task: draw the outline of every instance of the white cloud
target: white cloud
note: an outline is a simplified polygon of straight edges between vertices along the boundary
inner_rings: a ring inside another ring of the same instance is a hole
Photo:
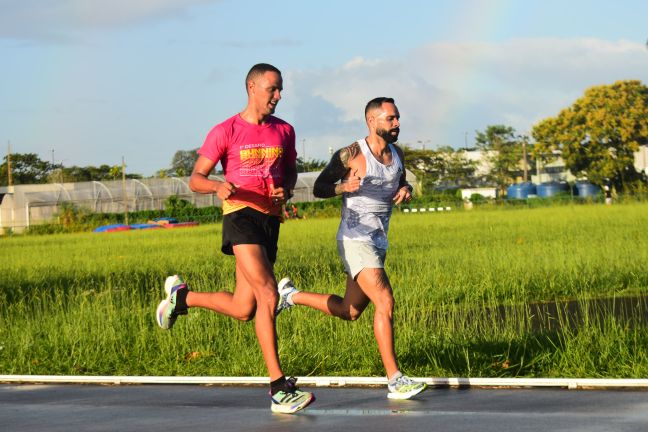
[[[104,29],[123,26],[147,20],[163,18],[180,18],[185,17],[189,8],[196,5],[217,2],[221,0],[103,0],[96,1],[82,0],[0,0],[0,38],[9,38],[25,40],[66,40],[75,31],[94,29]]]
[[[498,43],[431,43],[405,53],[398,58],[382,59],[354,58],[334,69],[302,71],[292,73],[287,84],[295,87],[284,103],[287,110],[300,114],[295,117],[295,125],[305,138],[314,144],[311,154],[326,156],[329,144],[338,148],[366,134],[363,117],[364,104],[375,96],[391,96],[395,98],[402,115],[401,142],[413,143],[430,140],[433,145],[463,146],[467,137],[470,146],[474,132],[492,124],[512,125],[520,133],[528,133],[534,123],[545,117],[556,115],[561,109],[572,104],[589,86],[613,83],[618,80],[639,79],[648,85],[648,54],[644,45],[626,41],[611,42],[598,39],[548,39],[516,39]],[[345,131],[351,135],[339,141]],[[299,121],[305,114],[309,121]]]

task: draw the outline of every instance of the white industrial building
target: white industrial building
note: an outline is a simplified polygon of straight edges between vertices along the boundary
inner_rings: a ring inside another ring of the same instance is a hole
[[[95,213],[118,213],[148,210],[163,210],[166,199],[171,196],[177,196],[190,202],[197,207],[220,206],[220,199],[214,194],[203,194],[192,192],[188,185],[189,177],[172,177],[166,178],[131,179],[113,181],[19,185],[0,188],[0,235],[8,228],[18,233],[32,225],[49,222],[54,222],[61,205],[65,203],[70,203],[77,207],[86,209]],[[306,202],[318,200],[313,195],[313,186],[319,172],[299,173],[293,197],[293,202]],[[407,180],[414,185],[417,177],[407,170]],[[217,180],[224,180],[219,176],[212,176]]]

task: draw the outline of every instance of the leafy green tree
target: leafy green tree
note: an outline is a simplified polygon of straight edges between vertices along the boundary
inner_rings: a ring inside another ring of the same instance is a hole
[[[32,184],[47,183],[49,175],[56,169],[61,167],[40,159],[37,154],[31,153],[16,153],[11,155],[12,180],[14,185],[21,184]],[[3,164],[0,167],[0,185],[5,186],[8,184],[8,169],[7,156],[5,156]]]
[[[470,160],[465,157],[465,150],[460,150],[456,151],[453,149],[448,147],[440,149],[442,156],[445,161],[445,171],[441,180],[448,186],[461,187],[469,187],[475,185],[475,180],[476,162]]]
[[[122,178],[121,166],[119,165],[110,166],[105,164],[103,164],[98,167],[92,166],[87,166],[81,167],[77,166],[67,167],[60,167],[53,171],[49,178],[51,182],[75,182],[98,181],[118,180]],[[125,174],[128,179],[141,178],[141,175],[137,174]]]
[[[537,157],[550,160],[553,153],[558,151],[567,167],[574,176],[587,179],[595,184],[603,185],[610,181],[618,191],[631,190],[645,182],[645,176],[637,172],[634,166],[634,153],[639,150],[639,146],[648,144],[648,88],[636,79],[627,81],[618,81],[611,85],[604,85],[592,87],[586,90],[583,96],[577,100],[569,107],[564,109],[555,117],[550,117],[533,126],[532,135],[536,142],[534,152]]]
[[[313,159],[309,159],[305,160],[299,156],[296,161],[297,169],[297,173],[309,172],[322,170],[326,166],[327,162],[322,160]]]
[[[476,131],[476,142],[477,146],[483,153],[491,168],[486,177],[487,181],[494,182],[503,193],[509,184],[513,183],[520,174],[521,171],[520,167],[523,159],[523,144],[525,137],[516,134],[515,129],[509,126],[501,125],[492,125],[487,127],[484,132]]]
[[[177,150],[173,157],[171,164],[171,168],[168,174],[173,175],[180,177],[187,176],[191,175],[195,164],[199,156],[197,152],[198,148],[191,150]]]
[[[405,145],[404,152],[405,166],[416,175],[419,180],[420,188],[420,193],[424,193],[430,189],[439,188],[443,188],[464,187],[472,184],[475,170],[475,163],[465,158],[463,151],[456,151],[450,147],[444,147],[437,150],[427,149],[415,149]]]
[[[410,147],[407,144],[403,145],[404,161],[405,167],[415,174],[418,180],[419,187],[417,191],[418,194],[424,194],[430,189],[439,184],[445,170],[445,162],[439,153],[433,150],[417,149]]]
[[[154,176],[156,178],[168,178],[169,174],[169,170],[165,169],[161,169],[157,171]]]

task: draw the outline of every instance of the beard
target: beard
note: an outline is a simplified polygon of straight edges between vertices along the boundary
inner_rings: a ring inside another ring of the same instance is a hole
[[[388,143],[393,143],[397,141],[398,139],[399,132],[399,128],[389,129],[391,130],[382,129],[378,129],[376,130],[376,134],[382,138]]]

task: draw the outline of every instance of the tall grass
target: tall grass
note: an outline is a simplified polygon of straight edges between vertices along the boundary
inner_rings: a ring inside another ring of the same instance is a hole
[[[423,214],[395,214],[392,220],[387,268],[396,296],[396,346],[402,369],[415,376],[540,376],[645,377],[648,373],[648,328],[642,316],[630,321],[589,308],[587,299],[645,295],[648,290],[648,203],[608,206],[599,205]],[[234,285],[234,260],[220,253],[220,224],[185,229],[0,238],[0,374],[267,375],[251,323],[243,323],[203,310],[192,310],[170,331],[161,331],[154,322],[154,310],[162,295],[162,284],[167,274],[182,273],[194,291],[231,290]],[[296,307],[278,316],[281,359],[287,373],[298,375],[384,375],[373,335],[371,306],[357,323],[338,321],[311,309]],[[344,276],[336,252],[334,237],[338,219],[288,220],[282,227],[279,256],[275,269],[279,278],[289,274],[298,287],[312,291],[344,293]],[[582,304],[585,315],[576,325],[569,325],[568,309],[552,318],[557,326],[534,328],[529,310],[532,303],[575,300]],[[507,314],[492,313],[503,306]]]

